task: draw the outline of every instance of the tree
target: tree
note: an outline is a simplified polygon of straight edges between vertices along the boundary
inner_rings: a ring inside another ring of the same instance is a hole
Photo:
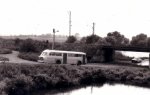
[[[142,33],[137,35],[133,37],[132,38],[132,39],[130,43],[132,46],[143,46],[141,47],[146,46],[147,46],[147,35]]]
[[[105,40],[107,39],[103,38],[100,37],[98,41],[97,40],[96,44],[103,45],[108,45],[109,43]]]
[[[149,47],[150,49],[150,37],[148,37],[147,40],[147,47]]]
[[[69,36],[66,41],[66,43],[73,43],[78,40],[76,38],[75,36]]]
[[[127,46],[128,44],[129,46],[129,42],[130,42],[128,38],[124,38],[123,42],[122,43],[122,44]]]
[[[14,44],[17,45],[19,45],[21,43],[21,39],[17,38],[14,39]]]
[[[49,41],[47,40],[42,42],[43,44],[43,49],[47,49],[49,45]]]
[[[79,33],[75,33],[75,36],[78,40],[80,36],[80,34]]]
[[[95,35],[91,35],[86,37],[86,42],[84,43],[88,44],[92,44],[95,43],[99,40],[99,36]]]
[[[80,41],[80,43],[85,44],[86,42],[86,37],[82,37]]]
[[[105,37],[105,39],[107,43],[107,45],[116,45],[116,41],[115,37],[111,36],[107,36],[109,37]]]
[[[121,34],[117,31],[113,31],[115,32],[108,33],[106,38],[105,38],[108,43],[112,45],[129,45],[129,39],[125,37],[125,36]]]
[[[28,39],[24,40],[20,46],[20,51],[23,52],[37,52],[37,47],[35,45],[34,41],[31,39]]]
[[[19,50],[20,44],[24,41],[18,38],[15,38],[14,41],[14,45],[15,49],[14,47],[15,50]]]

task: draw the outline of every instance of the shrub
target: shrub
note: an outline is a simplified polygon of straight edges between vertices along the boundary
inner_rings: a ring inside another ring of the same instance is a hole
[[[7,93],[8,91],[9,95],[29,95],[30,91],[32,90],[33,84],[32,78],[28,76],[26,76],[22,74],[23,75],[19,75],[14,79],[8,82],[7,83],[8,88],[7,86]]]
[[[9,59],[5,57],[1,57],[0,55],[0,62],[1,60],[4,64],[6,61],[9,61]]]
[[[36,89],[51,88],[53,88],[49,86],[52,86],[52,82],[50,77],[46,74],[38,74],[33,76],[33,80],[36,86]]]
[[[12,50],[3,48],[0,49],[0,54],[11,54],[12,52]]]
[[[18,57],[26,60],[33,61],[37,61],[38,59],[38,55],[40,54],[29,52],[23,52],[19,53]]]
[[[94,84],[92,83],[100,84],[104,82],[111,82],[109,81],[116,82],[120,82],[137,85],[144,86],[150,86],[150,75],[149,77],[150,72],[149,69],[145,68],[128,67],[124,66],[125,67],[117,66],[112,66],[108,67],[107,65],[105,66],[100,66],[96,67],[90,66],[89,67],[85,66],[76,66],[66,65],[46,64],[11,64],[7,63],[9,64],[1,64],[0,75],[0,95],[5,95],[2,93],[6,93],[6,95],[31,95],[30,91],[31,92],[36,91],[43,89],[50,89],[48,90],[55,89],[59,89],[67,87],[85,85]]]

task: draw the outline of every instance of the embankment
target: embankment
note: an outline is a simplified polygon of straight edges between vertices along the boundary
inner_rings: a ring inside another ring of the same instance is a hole
[[[111,65],[107,66],[79,66],[63,65],[59,65],[39,64],[30,65],[28,64],[0,64],[0,94],[3,95],[31,95],[32,92],[40,90],[48,89],[50,90],[55,88],[56,89],[73,87],[77,86],[95,84],[93,83],[100,84],[106,82],[114,82],[125,83],[134,85],[145,86],[150,87],[150,70],[147,68],[136,67],[120,66],[115,66],[111,67]]]

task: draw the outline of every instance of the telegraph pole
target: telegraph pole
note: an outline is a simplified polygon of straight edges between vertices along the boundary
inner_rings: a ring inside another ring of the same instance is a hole
[[[55,41],[55,29],[53,27],[53,40],[52,47],[52,51],[54,49]]]
[[[71,11],[69,11],[69,36],[71,36],[71,25],[72,27],[71,22]]]
[[[93,28],[92,26],[93,34],[94,36],[95,32],[95,23],[93,21]]]
[[[53,40],[52,47],[52,51],[55,47],[55,33],[60,31],[55,31],[54,27],[53,29]]]

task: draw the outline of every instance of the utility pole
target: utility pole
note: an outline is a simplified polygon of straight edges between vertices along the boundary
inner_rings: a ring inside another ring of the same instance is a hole
[[[53,29],[53,40],[52,47],[52,51],[55,47],[55,33],[60,31],[55,31],[54,27]]]
[[[71,11],[69,11],[69,36],[71,36],[71,25],[72,27],[71,22]]]
[[[95,23],[93,21],[92,31],[93,29],[93,36],[95,33]]]

